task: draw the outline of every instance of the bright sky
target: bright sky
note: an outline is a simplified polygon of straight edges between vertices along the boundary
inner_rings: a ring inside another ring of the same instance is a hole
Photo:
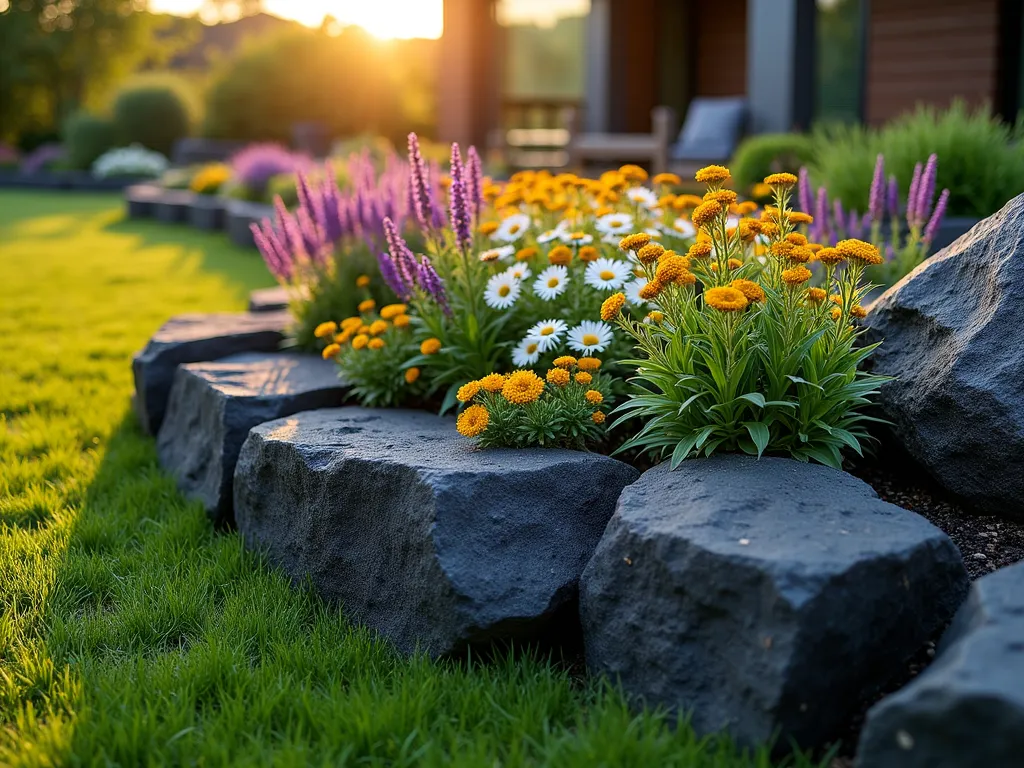
[[[264,7],[266,11],[277,16],[294,19],[309,26],[319,26],[325,15],[330,15],[343,25],[358,25],[380,38],[439,38],[442,31],[442,0],[265,0]],[[188,15],[195,13],[202,4],[202,0],[150,0],[149,6],[152,11]]]

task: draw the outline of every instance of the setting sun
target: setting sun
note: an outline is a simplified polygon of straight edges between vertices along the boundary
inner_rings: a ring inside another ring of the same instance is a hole
[[[267,12],[280,17],[294,19],[308,26],[319,27],[326,15],[331,17],[341,24],[361,26],[374,36],[382,39],[403,38],[438,38],[442,34],[443,0],[323,0],[264,0],[264,8]],[[151,10],[179,14],[196,13],[202,5],[202,0],[153,0],[150,4]]]

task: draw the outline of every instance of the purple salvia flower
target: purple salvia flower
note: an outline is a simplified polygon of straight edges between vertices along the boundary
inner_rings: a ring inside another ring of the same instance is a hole
[[[254,237],[254,241],[270,272],[278,281],[285,282],[290,281],[294,273],[294,266],[291,253],[268,218],[264,218],[261,224],[252,223],[250,227]]]
[[[915,213],[919,225],[923,225],[930,215],[935,191],[937,172],[938,155],[933,153],[929,157],[921,178],[918,193]]]
[[[841,200],[837,198],[833,202],[833,216],[834,230],[838,234],[846,228],[846,217]]]
[[[474,222],[478,221],[483,198],[483,176],[481,159],[475,147],[470,145],[467,155],[467,176],[466,181],[467,191],[473,215]]]
[[[899,216],[900,210],[898,183],[895,175],[890,175],[888,180],[887,195],[887,203],[888,215],[894,219]]]
[[[812,194],[809,176],[809,173],[806,167],[801,167],[799,171],[799,178],[798,193],[800,209],[804,212],[810,214],[812,210]]]
[[[418,268],[418,280],[421,286],[438,304],[447,315],[451,316],[451,310],[449,305],[443,280],[439,276],[431,263],[426,256],[422,256]]]
[[[885,196],[885,186],[884,155],[879,153],[876,158],[873,177],[870,189],[869,200],[868,214],[873,221],[881,223],[885,216],[886,201]]]
[[[895,258],[895,251],[893,246],[891,242],[886,244],[885,255],[885,260],[892,262]]]
[[[458,144],[454,142],[451,147],[451,184],[449,192],[449,201],[450,217],[455,235],[457,247],[464,252],[471,244],[471,216],[466,185],[465,170]]]
[[[417,263],[415,257],[398,231],[393,221],[386,217],[382,223],[383,235],[397,272],[403,283],[410,288],[417,284]]]
[[[329,248],[322,242],[313,219],[307,210],[301,207],[296,210],[295,216],[305,252],[317,263],[322,265],[329,254]]]
[[[441,177],[440,167],[437,161],[431,161],[428,182],[433,192],[431,199],[431,222],[433,227],[437,229],[441,229],[448,226],[448,220],[445,214],[443,206],[440,201],[443,196],[443,191],[439,185]]]
[[[856,210],[851,210],[848,215],[847,230],[847,237],[859,239],[861,238],[863,233],[861,224],[862,220],[860,216]]]
[[[820,241],[825,240],[828,236],[829,229],[828,224],[828,205],[827,190],[823,186],[818,188],[815,202],[814,221],[814,225],[816,237],[814,239]]]
[[[922,165],[919,161],[915,166],[908,194],[907,202],[906,217],[907,222],[911,227],[915,226],[917,220],[916,211],[918,195],[918,191],[920,186],[922,170]]]
[[[949,189],[943,189],[929,221],[925,229],[923,239],[926,244],[930,244],[933,240],[938,231],[945,213],[950,193]]]
[[[380,271],[383,280],[399,299],[405,301],[409,299],[411,295],[411,289],[407,286],[399,273],[391,256],[386,252],[380,252],[377,258]]]
[[[410,172],[410,184],[413,189],[412,199],[414,212],[421,228],[425,230],[430,227],[434,201],[425,164],[421,152],[417,135],[412,131],[408,136],[408,145]]]

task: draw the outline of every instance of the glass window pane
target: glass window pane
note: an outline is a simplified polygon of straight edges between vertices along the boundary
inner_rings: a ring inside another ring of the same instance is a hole
[[[862,26],[862,0],[816,0],[816,86],[815,119],[824,122],[856,122],[860,120],[863,67]]]
[[[496,17],[505,30],[504,95],[515,98],[579,99],[583,97],[585,88],[585,48],[587,15],[590,10],[590,0],[498,0]]]

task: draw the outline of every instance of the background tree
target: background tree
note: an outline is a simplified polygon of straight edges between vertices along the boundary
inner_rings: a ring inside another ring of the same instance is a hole
[[[77,109],[146,62],[159,63],[174,50],[175,41],[157,34],[165,20],[146,12],[144,0],[0,0],[0,7],[7,7],[0,15],[0,140],[12,141],[26,134],[51,134]]]

